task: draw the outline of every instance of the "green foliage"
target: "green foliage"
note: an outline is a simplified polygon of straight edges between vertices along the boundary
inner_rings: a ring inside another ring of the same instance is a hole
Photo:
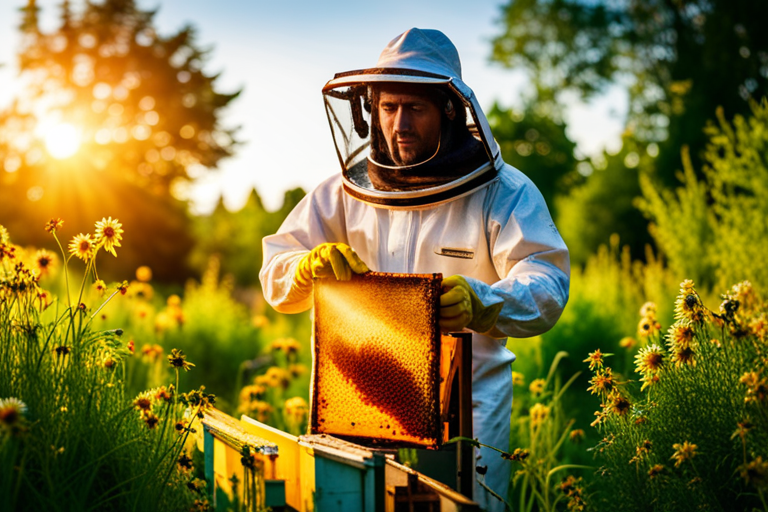
[[[166,387],[145,392],[135,399],[125,391],[126,360],[132,354],[122,329],[93,329],[92,319],[101,309],[85,306],[85,282],[94,273],[93,258],[87,258],[85,278],[78,294],[65,290],[62,300],[56,299],[40,287],[40,275],[19,259],[19,249],[0,233],[0,317],[0,444],[0,492],[4,509],[22,511],[55,510],[68,511],[97,510],[188,510],[205,490],[204,482],[194,478],[186,450],[194,450],[191,421],[213,397],[195,391],[202,400],[187,410],[187,398],[166,380]],[[119,288],[114,288],[106,301],[120,296]]]
[[[238,286],[259,286],[258,276],[262,261],[262,237],[275,233],[287,215],[306,194],[300,187],[285,193],[283,206],[275,212],[266,211],[257,192],[253,190],[246,204],[238,212],[229,212],[221,200],[211,215],[194,218],[193,231],[197,242],[190,257],[191,266],[202,273],[211,255],[216,255],[220,258],[222,273],[233,276]]]
[[[596,482],[606,490],[596,502],[601,510],[622,511],[647,511],[650,503],[657,510],[768,510],[766,499],[768,480],[768,417],[766,410],[768,395],[768,370],[766,344],[766,305],[746,282],[736,286],[727,294],[722,315],[714,314],[704,307],[691,282],[686,280],[676,303],[676,322],[667,335],[652,334],[636,357],[642,388],[633,380],[611,377],[610,369],[597,364],[592,382],[604,405],[596,422],[604,440],[596,446],[597,461],[602,465]]]
[[[190,274],[183,262],[192,245],[184,200],[175,199],[200,169],[214,168],[235,149],[234,130],[220,126],[221,112],[239,93],[223,94],[216,90],[216,76],[202,72],[208,53],[196,44],[194,30],[188,26],[167,37],[158,34],[153,24],[154,12],[140,9],[133,0],[110,0],[86,3],[74,11],[64,1],[60,22],[50,32],[43,32],[38,25],[38,8],[33,0],[23,9],[22,46],[19,51],[21,78],[26,85],[15,102],[0,114],[0,160],[9,172],[0,172],[0,222],[12,229],[19,243],[41,246],[48,242],[38,231],[25,229],[30,225],[41,225],[54,214],[66,218],[75,232],[85,232],[91,219],[117,215],[133,234],[131,249],[120,259],[106,262],[103,271],[116,274],[143,264],[150,264],[160,280],[181,280]],[[71,156],[56,159],[48,145],[52,138],[62,138],[49,130],[55,123],[66,123],[81,136],[80,148]]]
[[[664,253],[675,276],[691,276],[706,286],[722,288],[728,283],[747,278],[759,287],[768,286],[768,270],[762,258],[768,249],[768,111],[768,103],[764,100],[760,105],[753,104],[752,117],[736,116],[732,124],[725,120],[722,109],[717,112],[718,124],[709,124],[706,130],[709,140],[705,153],[705,164],[702,179],[697,178],[687,152],[683,150],[684,172],[680,177],[684,185],[673,192],[654,185],[647,179],[642,180],[643,200],[638,204],[652,222],[652,233],[660,250]]]
[[[497,103],[486,113],[495,138],[499,144],[504,161],[517,168],[528,176],[542,193],[554,217],[556,208],[555,197],[565,192],[575,181],[574,171],[577,161],[574,155],[575,143],[569,139],[565,132],[565,125],[537,112],[533,106],[529,105],[521,112],[501,108]]]

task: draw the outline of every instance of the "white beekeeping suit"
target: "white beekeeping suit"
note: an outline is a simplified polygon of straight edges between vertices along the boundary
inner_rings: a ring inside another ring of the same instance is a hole
[[[266,300],[278,311],[292,314],[311,308],[311,295],[298,297],[290,292],[299,262],[316,246],[333,241],[351,246],[372,271],[403,273],[441,273],[445,276],[463,275],[484,306],[503,305],[492,330],[473,335],[473,433],[481,442],[508,451],[512,390],[510,363],[516,358],[504,345],[506,336],[530,337],[548,330],[558,319],[568,299],[570,267],[567,248],[556,229],[540,192],[525,175],[502,161],[499,150],[472,90],[462,82],[458,53],[448,38],[439,31],[412,29],[388,43],[375,68],[338,74],[324,88],[325,103],[343,172],[330,178],[310,193],[291,212],[275,235],[264,237],[264,265],[259,275]],[[451,158],[433,158],[423,166],[396,169],[377,161],[370,106],[372,85],[394,82],[429,84],[444,88],[466,108],[466,120],[479,150],[458,173]],[[483,482],[506,499],[512,465],[490,449],[477,451],[477,466],[488,466]],[[438,182],[386,188],[377,186],[373,176],[392,171],[444,177]],[[476,484],[474,498],[487,510],[504,510],[504,505]]]

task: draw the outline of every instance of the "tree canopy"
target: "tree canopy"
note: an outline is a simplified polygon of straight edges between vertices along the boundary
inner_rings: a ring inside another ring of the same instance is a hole
[[[214,168],[236,148],[234,129],[221,126],[221,112],[239,93],[220,93],[216,86],[217,76],[203,71],[208,52],[195,42],[195,31],[190,25],[169,36],[159,35],[153,24],[154,12],[140,9],[133,0],[107,0],[97,3],[87,1],[74,10],[68,0],[61,2],[58,27],[43,33],[38,24],[39,7],[31,0],[21,11],[19,61],[20,77],[26,88],[7,111],[0,113],[0,162],[6,171],[0,174],[0,222],[17,231],[21,243],[41,243],[37,228],[51,216],[64,218],[68,228],[78,231],[92,230],[91,222],[105,216],[120,217],[132,249],[121,254],[124,266],[150,264],[159,278],[180,278],[184,272],[183,257],[192,246],[183,196],[184,187],[194,175]]]

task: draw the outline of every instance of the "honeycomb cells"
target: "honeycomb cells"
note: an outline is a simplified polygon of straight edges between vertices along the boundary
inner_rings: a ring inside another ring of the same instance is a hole
[[[438,444],[440,433],[439,389],[440,383],[439,355],[440,337],[438,321],[441,274],[395,274],[370,272],[343,282],[327,279],[315,280],[314,352],[312,432],[430,446]]]

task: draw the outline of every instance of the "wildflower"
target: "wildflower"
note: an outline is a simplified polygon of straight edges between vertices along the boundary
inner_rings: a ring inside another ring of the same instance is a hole
[[[673,344],[677,346],[688,347],[694,338],[694,331],[691,325],[686,323],[678,322],[669,328],[667,337],[670,345]]]
[[[90,234],[85,234],[80,233],[72,239],[69,245],[69,251],[72,255],[76,256],[84,261],[90,260],[95,255],[95,249],[93,241]]]
[[[670,459],[675,459],[675,467],[679,467],[682,463],[688,460],[692,460],[696,455],[697,445],[691,443],[685,440],[682,444],[678,443],[673,444],[674,453]]]
[[[522,462],[529,457],[530,453],[527,449],[516,448],[511,454],[506,453],[502,453],[502,457],[508,460]]]
[[[287,388],[290,383],[290,375],[288,371],[279,367],[273,366],[267,369],[265,376],[267,377],[270,387],[280,387]]]
[[[190,490],[199,494],[203,492],[204,489],[206,489],[207,485],[205,481],[198,478],[194,478],[189,482],[188,481],[187,486]]]
[[[529,386],[529,391],[536,396],[538,396],[542,394],[545,388],[546,382],[543,378],[539,378],[533,380]]]
[[[714,345],[719,349],[720,348],[722,348],[722,343],[717,339],[714,338],[710,340],[710,343]]]
[[[143,420],[149,429],[153,429],[156,427],[160,420],[154,413],[150,412],[143,416]]]
[[[744,441],[748,433],[754,426],[748,418],[738,422],[737,425],[737,429],[731,436],[731,440],[738,436]]]
[[[51,218],[45,225],[45,230],[49,233],[54,233],[58,230],[63,226],[64,222],[61,218]]]
[[[692,347],[688,346],[672,346],[671,349],[671,361],[675,363],[676,366],[680,366],[688,364],[694,367],[696,363],[694,357],[695,353]]]
[[[589,354],[587,359],[583,360],[583,362],[589,362],[589,370],[594,370],[595,368],[602,369],[603,367],[603,355],[607,356],[612,354],[603,354],[598,348],[597,350]]]
[[[539,403],[537,403],[531,407],[529,413],[531,424],[534,429],[540,426],[547,418],[549,416],[550,408]]]
[[[186,451],[178,458],[177,463],[179,470],[183,471],[187,471],[192,469],[192,459],[186,455]]]
[[[584,430],[580,429],[576,429],[572,431],[571,431],[569,435],[570,439],[571,442],[575,443],[579,443],[585,438],[585,434]]]
[[[162,356],[163,352],[163,347],[157,344],[152,345],[146,344],[142,346],[142,355],[147,359],[154,361],[158,360]]]
[[[299,377],[301,375],[305,374],[308,370],[306,366],[302,364],[292,364],[288,366],[288,371],[293,378]]]
[[[116,257],[115,247],[121,247],[122,233],[123,233],[122,224],[116,219],[109,218],[109,219],[104,218],[100,221],[96,223],[95,238],[96,243],[102,244],[105,250]]]
[[[665,468],[664,466],[660,464],[655,464],[657,465],[652,466],[648,472],[649,477],[652,479],[658,476]]]
[[[152,271],[150,267],[146,266],[141,266],[137,268],[135,275],[138,281],[143,282],[147,282],[151,281],[152,277]]]
[[[25,403],[14,397],[4,399],[0,399],[0,427],[7,428],[13,428],[23,419],[26,414],[28,409]]]
[[[240,402],[246,402],[256,401],[262,399],[267,390],[265,386],[255,385],[250,385],[243,387],[240,393]]]
[[[655,334],[660,330],[661,326],[655,318],[651,317],[643,317],[638,325],[638,336],[643,337],[647,337],[651,336]]]
[[[761,313],[760,315],[752,319],[749,323],[749,327],[753,335],[757,337],[761,342],[764,342],[766,337],[766,332],[768,332],[768,319],[766,319],[765,313]]]
[[[642,444],[636,447],[636,454],[629,462],[630,464],[639,462],[645,457],[649,454],[652,448],[652,442],[649,440],[644,440]]]
[[[301,397],[296,396],[285,401],[285,411],[287,416],[295,423],[302,423],[306,417],[308,410],[308,403]]]
[[[179,296],[174,294],[173,294],[168,297],[166,302],[167,306],[174,307],[179,307],[181,304],[181,300]]]
[[[173,399],[174,386],[170,384],[169,388],[162,386],[158,388],[154,391],[154,398],[157,400],[162,400],[168,403]]]
[[[102,280],[96,280],[93,285],[94,288],[100,296],[104,295],[107,289],[107,287],[104,281]]]
[[[641,391],[643,391],[647,388],[659,382],[660,378],[657,373],[647,374],[643,375],[640,379],[643,383],[641,387]]]
[[[675,320],[686,320],[694,323],[702,321],[704,316],[704,307],[698,295],[692,287],[690,288],[681,288],[681,293],[677,298],[675,304]]]
[[[174,428],[178,434],[182,434],[186,431],[188,423],[185,419],[182,419],[175,423]]]
[[[613,390],[608,397],[609,401],[609,410],[614,413],[620,416],[625,416],[630,409],[631,404],[629,400],[625,397],[617,390]]]
[[[740,475],[745,481],[747,483],[759,488],[762,487],[768,486],[768,461],[763,461],[762,456],[759,456],[751,462],[743,464],[738,468]]]
[[[607,416],[607,414],[604,410],[602,411],[595,411],[594,415],[596,416],[596,419],[592,422],[590,424],[591,427],[595,427],[603,423],[603,422]]]
[[[55,351],[57,356],[67,356],[71,351],[72,350],[68,347],[63,345],[55,348],[54,351]]]
[[[124,295],[126,294],[129,287],[129,285],[127,281],[123,281],[123,282],[117,285],[117,290],[122,294],[120,295]]]
[[[663,365],[664,355],[660,346],[654,343],[648,346],[641,348],[639,352],[635,357],[636,371],[643,374],[654,373],[661,369],[662,365]]]
[[[602,395],[606,395],[613,389],[615,382],[612,373],[612,369],[609,367],[599,371],[590,379],[591,386],[587,389],[592,394],[600,393]]]
[[[186,355],[184,355],[183,351],[175,348],[170,351],[172,352],[167,357],[169,364],[173,367],[177,369],[182,368],[186,371],[189,371],[191,367],[196,366],[186,360]]]
[[[149,392],[145,391],[145,392],[140,393],[134,401],[133,404],[135,408],[143,413],[151,412],[152,405],[153,403],[151,395]]]
[[[512,380],[513,386],[524,386],[525,382],[524,376],[521,372],[512,371]]]
[[[56,265],[56,258],[55,254],[43,249],[37,251],[35,255],[34,262],[35,267],[41,277],[42,276],[48,275]]]
[[[128,341],[127,345],[127,349],[133,354],[135,353],[135,343],[133,339],[132,339]]]
[[[619,341],[619,345],[623,348],[630,350],[634,348],[637,344],[637,342],[634,338],[630,337],[624,337]]]
[[[657,310],[657,305],[653,302],[645,302],[642,306],[639,312],[641,317],[647,317],[656,318]]]
[[[760,377],[756,371],[746,373],[740,377],[739,382],[747,387],[747,394],[745,398],[745,403],[754,402],[763,402],[768,396],[768,383],[765,377]]]
[[[263,423],[267,422],[274,408],[268,403],[263,401],[254,401],[256,402],[251,402],[248,406],[246,414],[254,414],[256,420]]]
[[[284,351],[288,355],[294,355],[300,350],[301,346],[298,341],[292,338],[280,338],[273,341],[270,346],[271,350],[275,350]]]
[[[115,367],[116,362],[115,361],[112,357],[111,355],[107,355],[102,359],[102,364],[106,369],[111,370]]]

